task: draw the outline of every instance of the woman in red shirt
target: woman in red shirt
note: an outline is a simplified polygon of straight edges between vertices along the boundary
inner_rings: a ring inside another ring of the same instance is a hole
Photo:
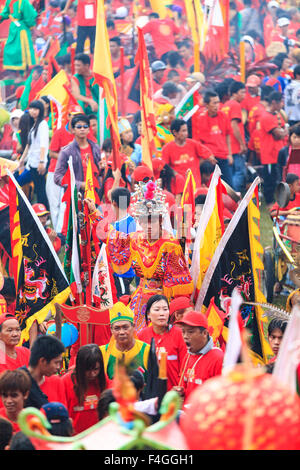
[[[151,320],[151,325],[141,330],[138,336],[140,340],[150,344],[152,338],[154,338],[158,360],[160,359],[162,350],[167,352],[167,377],[168,381],[167,386],[168,390],[177,385],[179,381],[179,375],[183,360],[186,354],[187,349],[182,336],[181,329],[176,326],[168,324],[170,315],[169,308],[169,304],[167,299],[164,295],[158,294],[150,297],[147,303],[145,315],[147,324]]]
[[[98,401],[101,394],[106,387],[106,377],[104,372],[103,357],[98,345],[94,344],[89,344],[81,347],[77,353],[75,369],[70,371],[62,377],[65,388],[66,399],[69,415],[73,422],[74,433],[77,434],[92,426],[98,422],[97,407]]]

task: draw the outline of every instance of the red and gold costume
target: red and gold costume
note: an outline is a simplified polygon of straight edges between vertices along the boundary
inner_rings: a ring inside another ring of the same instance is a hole
[[[112,229],[107,238],[107,250],[114,272],[121,274],[125,273],[132,266],[136,274],[140,279],[140,283],[133,295],[130,304],[130,308],[134,311],[135,317],[135,323],[137,331],[146,326],[144,315],[146,303],[150,296],[156,294],[164,294],[169,300],[179,295],[190,295],[193,290],[193,282],[180,245],[178,240],[172,237],[167,233],[163,233],[162,239],[152,242],[148,241],[144,233],[140,231],[131,233],[127,235]],[[97,212],[90,216],[94,224],[100,219]]]

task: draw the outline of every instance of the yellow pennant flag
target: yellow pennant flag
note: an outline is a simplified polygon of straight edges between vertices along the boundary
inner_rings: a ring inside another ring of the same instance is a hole
[[[55,120],[55,129],[58,129],[67,123],[67,119],[68,108],[70,97],[65,87],[65,86],[69,86],[69,80],[67,75],[64,70],[60,70],[45,86],[43,89],[38,92],[37,98],[40,98],[42,96],[47,96],[55,106],[56,113]]]
[[[95,186],[95,180],[93,170],[93,166],[91,158],[89,158],[88,161],[86,175],[86,181],[84,198],[86,199],[88,198],[93,200],[96,204],[100,204],[99,197],[96,191]]]

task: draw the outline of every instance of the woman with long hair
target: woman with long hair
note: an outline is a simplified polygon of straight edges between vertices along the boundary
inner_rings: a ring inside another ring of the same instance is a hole
[[[97,407],[99,398],[101,394],[106,388],[106,378],[105,374],[102,354],[98,345],[94,344],[88,344],[83,346],[79,349],[77,354],[75,368],[62,377],[65,387],[66,399],[69,415],[73,422],[74,433],[77,434],[87,429],[98,422]]]
[[[167,386],[169,391],[174,386],[178,385],[179,381],[179,376],[182,363],[187,351],[185,343],[183,339],[182,333],[180,328],[169,323],[170,315],[168,297],[158,294],[150,297],[146,305],[145,318],[148,325],[151,321],[151,325],[150,325],[140,331],[138,335],[139,339],[149,344],[151,343],[151,339],[154,338],[156,349],[156,353],[159,360],[163,350],[167,352],[167,377],[168,381]]]
[[[48,125],[44,117],[44,106],[42,102],[37,99],[29,104],[28,112],[30,117],[30,130],[28,134],[27,143],[24,151],[21,157],[20,162],[19,171],[23,172],[16,178],[20,186],[23,186],[33,181],[37,198],[37,202],[45,205],[48,210],[49,206],[45,188],[48,157],[49,141],[49,130]],[[25,165],[25,170],[23,171]]]

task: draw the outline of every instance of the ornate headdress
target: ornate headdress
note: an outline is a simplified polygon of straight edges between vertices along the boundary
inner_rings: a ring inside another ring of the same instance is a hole
[[[149,181],[146,183],[140,182],[135,185],[135,193],[133,194],[132,211],[133,216],[136,218],[143,216],[160,215],[165,216],[168,212],[168,204],[165,202],[166,196],[163,192],[160,180],[157,180],[157,182]]]

